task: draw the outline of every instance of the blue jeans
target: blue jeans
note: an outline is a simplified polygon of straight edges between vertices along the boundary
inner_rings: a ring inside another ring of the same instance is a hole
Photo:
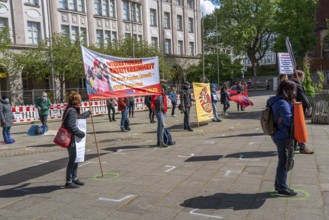
[[[8,143],[10,140],[10,131],[11,127],[3,127],[3,137],[5,142]]]
[[[124,124],[125,126],[125,121],[126,121],[128,116],[129,108],[124,109],[121,113],[121,121],[120,126],[121,130],[124,130],[125,129]]]
[[[69,146],[67,149],[68,150],[69,158],[69,159],[66,171],[66,183],[72,183],[73,181],[77,179],[77,177],[78,163],[75,163],[76,155],[76,147]]]
[[[161,136],[161,140],[163,144],[163,137],[165,125],[164,116],[163,112],[159,111],[155,111],[155,112],[157,119],[157,145],[160,145],[160,138]],[[160,133],[161,131],[162,135]]]
[[[217,111],[217,102],[212,102],[212,105],[214,117],[215,120],[219,120],[219,117]]]
[[[283,139],[276,139],[272,138],[273,141],[277,147],[278,155],[278,163],[276,172],[275,183],[275,188],[279,190],[284,190],[288,187],[287,184],[287,176],[288,172],[286,168],[286,162],[287,158],[285,144],[285,140]]]

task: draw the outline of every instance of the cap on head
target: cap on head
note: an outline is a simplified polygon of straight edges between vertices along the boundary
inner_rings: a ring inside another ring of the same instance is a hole
[[[213,83],[209,86],[212,88],[216,88],[216,84],[214,83]]]

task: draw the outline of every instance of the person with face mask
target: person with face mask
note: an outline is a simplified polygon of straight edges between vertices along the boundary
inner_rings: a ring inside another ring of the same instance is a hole
[[[38,98],[36,102],[36,106],[38,110],[40,120],[42,124],[45,128],[45,131],[49,130],[48,129],[47,123],[47,119],[49,114],[49,110],[51,105],[50,99],[47,97],[47,93],[45,92],[43,92],[41,97]]]
[[[304,113],[304,115],[307,114],[311,113],[311,106],[307,97],[305,93],[305,91],[302,85],[302,84],[304,80],[305,74],[304,72],[300,70],[296,70],[294,73],[294,77],[293,77],[292,81],[295,82],[297,90],[296,96],[296,100],[297,102],[301,102],[303,107]],[[300,153],[303,154],[313,154],[314,152],[310,150],[306,147],[305,143],[298,143],[298,145],[300,148]]]
[[[184,130],[193,131],[193,130],[190,125],[189,117],[190,113],[190,109],[192,105],[192,101],[194,100],[191,95],[190,88],[190,83],[187,81],[185,81],[182,86],[182,90],[180,95],[181,101],[182,110],[184,113]]]
[[[12,112],[12,108],[8,96],[3,96],[1,101],[0,99],[0,113],[1,127],[3,127],[3,136],[4,140],[3,144],[11,144],[15,142],[15,140],[11,138],[10,137],[10,130],[13,123],[14,116]]]

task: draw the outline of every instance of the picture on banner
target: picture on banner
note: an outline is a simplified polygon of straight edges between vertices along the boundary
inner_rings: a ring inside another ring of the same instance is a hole
[[[125,58],[115,57],[99,53],[88,49],[82,46],[82,53],[85,72],[88,96],[90,100],[122,97],[154,95],[160,93],[160,77],[159,72],[158,57],[140,58]]]
[[[213,112],[211,99],[210,84],[208,83],[193,83],[193,90],[195,99],[195,103],[197,116],[197,122],[201,122],[209,120],[213,118]]]

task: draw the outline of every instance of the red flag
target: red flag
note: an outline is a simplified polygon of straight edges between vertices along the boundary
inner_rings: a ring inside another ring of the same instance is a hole
[[[230,96],[230,100],[234,101],[235,102],[241,106],[243,108],[250,106],[250,105],[253,106],[253,102],[246,97],[246,96],[239,94],[240,95]]]

